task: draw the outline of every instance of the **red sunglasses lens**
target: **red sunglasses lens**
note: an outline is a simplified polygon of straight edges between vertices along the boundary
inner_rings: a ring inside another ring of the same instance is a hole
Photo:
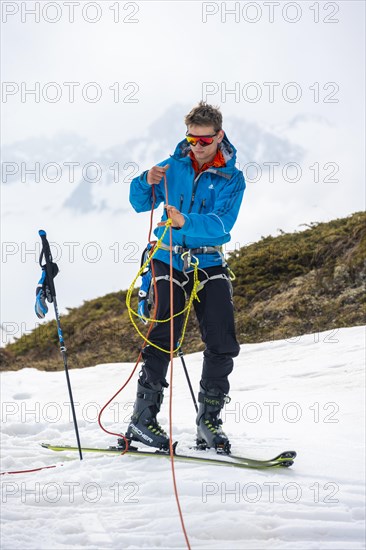
[[[188,142],[189,143],[194,146],[196,146],[199,141],[200,145],[204,147],[212,144],[214,140],[213,137],[193,136],[189,136],[189,134],[186,138]]]

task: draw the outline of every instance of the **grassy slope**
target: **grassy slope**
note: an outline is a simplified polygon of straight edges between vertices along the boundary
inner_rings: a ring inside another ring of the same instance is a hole
[[[230,255],[229,264],[236,276],[234,283],[234,300],[236,311],[237,333],[240,343],[256,342],[291,337],[308,332],[316,332],[338,327],[365,324],[366,238],[366,213],[356,213],[351,216],[326,223],[314,224],[307,230],[273,237],[267,237]],[[141,342],[130,323],[125,304],[126,291],[120,291],[86,302],[81,307],[69,309],[68,314],[62,317],[62,326],[67,347],[70,367],[74,368],[109,362],[134,361],[137,357]],[[17,369],[30,366],[47,370],[58,370],[64,368],[60,356],[55,320],[51,321],[0,350],[1,366],[6,369]],[[184,344],[184,352],[190,352],[203,349],[197,324],[192,314]]]

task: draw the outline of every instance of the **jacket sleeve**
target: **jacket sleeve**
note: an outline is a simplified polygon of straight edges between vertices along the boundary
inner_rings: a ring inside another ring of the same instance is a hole
[[[151,209],[153,197],[152,188],[153,186],[154,188],[156,200],[155,201],[155,208],[157,208],[164,199],[165,196],[164,191],[164,184],[163,180],[158,184],[151,185],[147,183],[147,176],[148,170],[147,170],[133,179],[130,185],[130,192],[129,199],[131,204],[136,212],[143,212],[148,211]],[[170,161],[166,160],[158,164],[158,166],[164,166]]]
[[[186,220],[184,225],[179,231],[184,235],[191,237],[200,237],[204,239],[221,237],[229,234],[237,218],[243,195],[246,186],[243,173],[239,170],[228,182],[217,197],[213,211],[207,214],[189,213],[191,214],[183,214]]]

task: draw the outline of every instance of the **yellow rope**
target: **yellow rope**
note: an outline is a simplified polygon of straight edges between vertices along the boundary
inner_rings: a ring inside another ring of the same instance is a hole
[[[198,268],[199,260],[195,257],[195,261],[193,264],[194,271],[193,276],[193,287],[187,304],[183,310],[166,319],[152,319],[139,314],[131,306],[131,300],[136,281],[146,268],[160,247],[164,237],[168,229],[172,224],[172,220],[169,218],[165,224],[165,228],[161,236],[158,240],[153,249],[152,253],[146,260],[139,270],[132,282],[127,292],[126,299],[126,304],[131,322],[137,332],[146,343],[166,353],[170,353],[170,351],[160,347],[149,340],[140,330],[135,321],[133,316],[137,316],[147,322],[159,323],[167,322],[176,317],[186,312],[185,319],[183,325],[182,334],[177,347],[174,351],[175,354],[180,348],[184,339],[190,311],[194,299],[199,300],[197,293],[200,282],[198,276]]]

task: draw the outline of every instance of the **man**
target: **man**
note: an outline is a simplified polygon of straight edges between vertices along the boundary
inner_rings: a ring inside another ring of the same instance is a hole
[[[163,175],[167,177],[169,203],[165,208],[162,220],[171,218],[173,230],[173,293],[174,313],[182,311],[193,286],[193,263],[197,257],[199,264],[199,278],[202,283],[197,299],[193,302],[205,348],[200,389],[198,396],[199,410],[197,417],[197,441],[201,446],[212,447],[229,452],[230,445],[219,418],[220,412],[228,398],[229,386],[228,377],[233,368],[233,357],[237,356],[240,350],[235,334],[231,284],[220,246],[230,240],[230,232],[237,218],[245,187],[244,175],[235,167],[236,149],[231,145],[222,128],[222,115],[218,109],[201,101],[185,118],[187,129],[186,138],[178,144],[174,153],[170,158],[133,179],[130,190],[130,202],[137,212],[149,211],[152,205],[152,187],[154,186],[156,200],[155,207],[166,202]],[[169,362],[169,354],[149,344],[143,351],[143,364],[138,383],[136,401],[126,436],[158,448],[166,449],[170,446],[168,437],[157,421],[157,414],[160,410]],[[158,298],[156,319],[168,319],[170,315],[170,274],[169,232],[167,232],[162,246],[156,253],[153,259]],[[156,323],[149,336],[151,342],[168,351],[170,347],[170,322]],[[178,343],[182,330],[183,314],[174,318],[174,341]],[[160,226],[155,231],[155,236],[160,237],[165,227]]]

